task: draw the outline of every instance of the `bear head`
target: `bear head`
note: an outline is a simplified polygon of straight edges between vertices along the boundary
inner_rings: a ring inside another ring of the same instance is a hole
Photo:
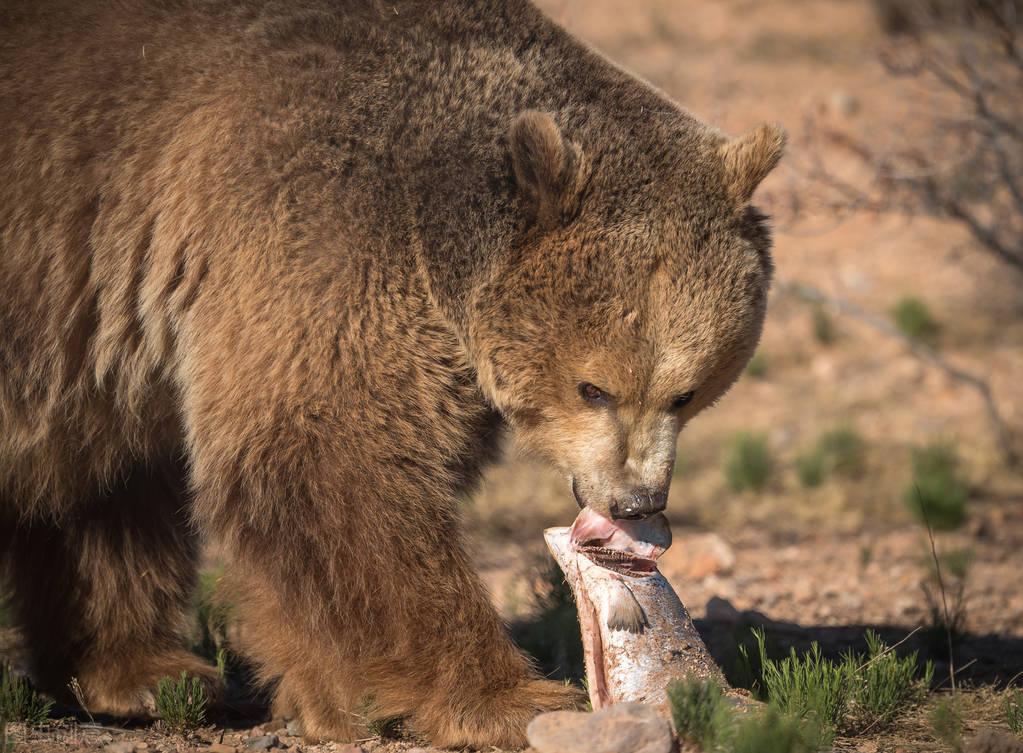
[[[551,116],[533,110],[518,114],[508,132],[508,148],[526,228],[515,248],[493,268],[471,297],[470,341],[482,389],[514,428],[521,446],[549,460],[569,478],[577,502],[611,518],[636,518],[656,513],[665,508],[679,431],[690,418],[719,399],[739,376],[759,341],[771,275],[770,240],[765,217],[748,203],[755,188],[780,159],[784,142],[782,129],[768,124],[734,140],[691,119],[667,153],[634,144],[597,150],[569,139]]]

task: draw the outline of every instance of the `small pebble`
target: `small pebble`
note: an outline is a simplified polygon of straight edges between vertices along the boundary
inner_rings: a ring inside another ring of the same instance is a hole
[[[250,750],[268,750],[274,748],[280,747],[280,742],[278,737],[272,734],[268,735],[264,734],[259,736],[249,738],[245,743],[246,748]]]
[[[136,749],[136,745],[129,741],[122,741],[109,744],[104,747],[104,753],[135,753]]]

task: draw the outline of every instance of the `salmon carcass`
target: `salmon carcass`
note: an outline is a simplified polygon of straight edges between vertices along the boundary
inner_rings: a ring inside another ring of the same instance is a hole
[[[609,520],[585,507],[571,526],[545,529],[544,537],[574,594],[579,615],[590,699],[594,710],[622,702],[642,702],[660,705],[665,702],[665,689],[672,680],[688,677],[717,681],[723,689],[728,687],[677,594],[656,567],[656,560],[671,544],[671,530],[665,517],[659,514],[642,520]]]

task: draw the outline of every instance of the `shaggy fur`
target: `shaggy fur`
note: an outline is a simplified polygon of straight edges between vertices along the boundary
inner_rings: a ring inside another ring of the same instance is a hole
[[[0,543],[17,618],[31,647],[36,678],[58,692],[76,675],[93,710],[133,714],[148,707],[156,678],[182,671],[213,676],[177,646],[176,632],[194,575],[197,529],[227,551],[247,652],[277,687],[277,702],[317,737],[353,738],[361,714],[409,717],[414,728],[438,745],[517,745],[532,714],[576,702],[573,690],[538,679],[508,638],[462,546],[457,507],[495,455],[502,425],[566,473],[580,501],[608,514],[632,498],[661,499],[671,474],[677,431],[735,380],[759,337],[770,271],[768,234],[747,200],[781,153],[781,132],[766,126],[733,142],[572,39],[523,0],[361,2],[329,0],[3,0],[0,14],[0,361]],[[580,399],[580,381],[607,391],[600,406]]]

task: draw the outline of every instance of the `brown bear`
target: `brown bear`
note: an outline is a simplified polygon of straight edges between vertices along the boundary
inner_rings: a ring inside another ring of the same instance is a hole
[[[278,709],[298,716],[311,736],[353,738],[363,715],[407,717],[412,728],[442,746],[518,746],[534,713],[576,703],[574,690],[541,679],[511,643],[466,555],[458,509],[496,453],[504,427],[566,474],[577,501],[613,519],[649,515],[664,508],[679,429],[733,383],[758,341],[771,269],[766,221],[748,200],[782,153],[782,133],[770,125],[731,140],[574,39],[525,0],[123,0],[5,0],[0,14],[0,544],[13,613],[26,640],[35,679],[56,694],[76,677],[90,710],[133,715],[149,708],[156,680],[185,670],[215,684],[214,671],[183,650],[178,633],[193,584],[200,539],[216,540],[226,554],[246,653],[276,690]]]

